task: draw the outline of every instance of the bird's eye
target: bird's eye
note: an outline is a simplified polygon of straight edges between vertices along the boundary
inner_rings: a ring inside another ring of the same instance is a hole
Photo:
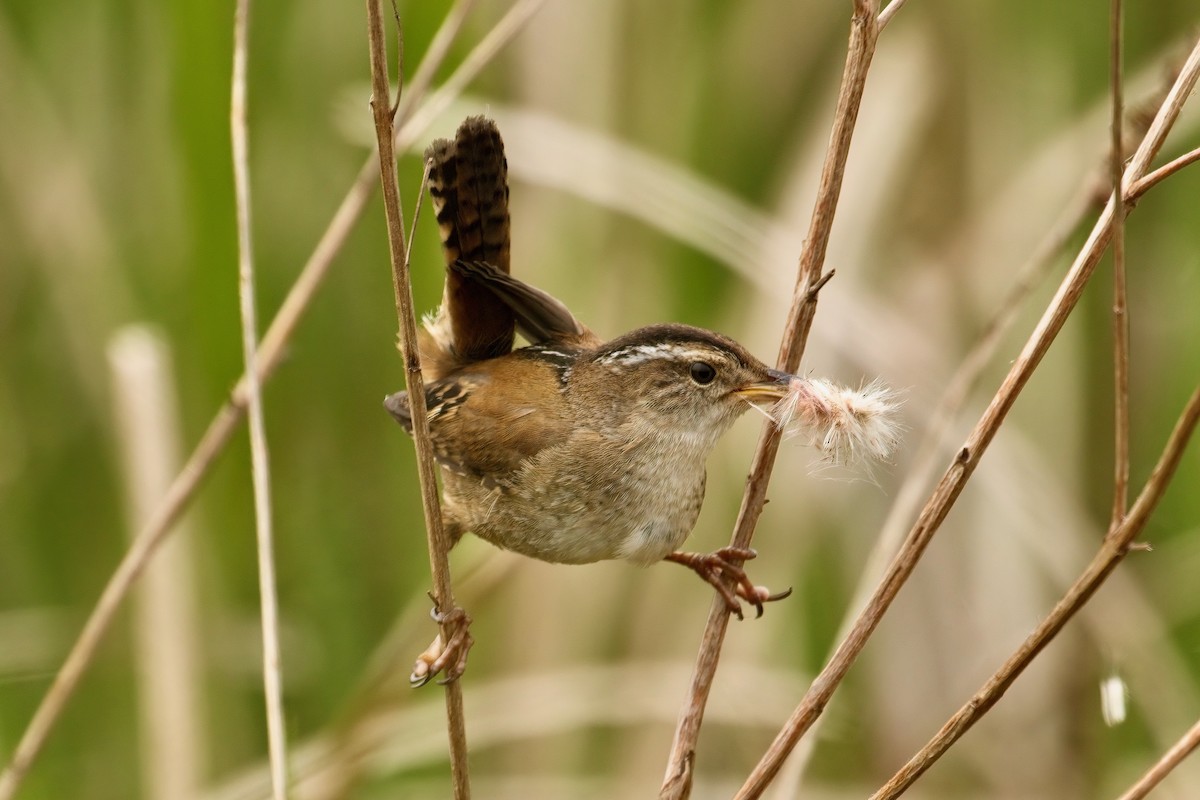
[[[716,377],[716,370],[713,366],[706,362],[700,361],[693,361],[690,366],[690,375],[693,381],[700,385],[706,385],[711,383]]]

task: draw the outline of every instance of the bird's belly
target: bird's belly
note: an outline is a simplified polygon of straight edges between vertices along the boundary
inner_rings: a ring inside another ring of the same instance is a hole
[[[469,518],[458,517],[462,527],[497,546],[548,562],[581,564],[621,558],[644,566],[655,563],[680,546],[694,525],[704,496],[704,471],[689,481],[683,475],[655,476],[652,483],[622,474],[599,487],[594,472],[586,486],[580,473],[564,473],[555,480],[518,482],[504,489],[488,489],[468,480],[446,482],[447,514],[454,514],[456,509],[477,509]]]

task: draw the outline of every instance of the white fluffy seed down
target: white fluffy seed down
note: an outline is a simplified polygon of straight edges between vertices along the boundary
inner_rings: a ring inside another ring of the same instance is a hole
[[[899,404],[893,391],[876,380],[858,390],[845,388],[823,379],[808,379],[796,377],[790,382],[787,396],[777,402],[766,412],[788,436],[803,434],[821,451],[825,459],[838,464],[854,464],[864,460],[887,461],[898,443],[900,427],[894,416]]]

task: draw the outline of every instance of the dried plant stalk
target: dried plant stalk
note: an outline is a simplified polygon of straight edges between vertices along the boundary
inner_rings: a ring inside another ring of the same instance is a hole
[[[136,662],[140,733],[139,763],[143,796],[171,800],[189,800],[199,795],[203,780],[207,736],[200,690],[203,659],[196,589],[196,560],[190,529],[165,546],[156,564],[146,572],[144,585],[134,598],[133,644]],[[106,349],[112,380],[114,426],[118,439],[131,538],[163,495],[180,462],[178,407],[169,348],[163,335],[141,324],[122,327],[109,341]]]
[[[858,618],[738,793],[739,800],[758,797],[780,769],[784,759],[817,718],[859,654],[964,487],[994,435],[1074,307],[1110,240],[1115,204],[1110,200],[1051,302],[987,409],[939,482],[888,569]],[[1126,190],[1144,172],[1161,147],[1200,74],[1200,42],[1196,43],[1124,174]]]
[[[1164,179],[1172,175],[1187,166],[1200,161],[1200,148],[1196,148],[1175,159],[1136,181],[1126,190],[1126,204],[1134,204],[1148,190]]]
[[[262,404],[261,383],[254,365],[258,358],[255,276],[251,230],[248,128],[246,118],[249,0],[238,0],[235,12],[231,104],[230,114],[237,228],[239,305],[246,381],[259,581],[261,627],[263,650],[262,665],[273,800],[287,800],[287,750],[282,695],[282,667],[280,651],[270,486],[270,466]]]
[[[838,97],[831,136],[805,246],[799,258],[798,277],[777,364],[779,369],[793,374],[797,370],[815,314],[818,291],[832,273],[822,276],[825,256],[837,206],[849,148],[879,30],[879,0],[855,0],[848,53]],[[663,800],[685,798],[690,794],[695,747],[729,619],[729,612],[720,598],[714,600],[703,634],[689,691],[680,714],[659,797]],[[779,429],[768,424],[761,435],[730,545],[748,547],[765,503],[767,486],[781,438]]]
[[[1122,76],[1122,0],[1110,0],[1110,52],[1111,136],[1110,171],[1113,202],[1117,204],[1118,212],[1114,217],[1112,238],[1114,299],[1112,308],[1114,375],[1114,472],[1113,501],[1110,527],[1119,526],[1127,510],[1130,462],[1129,439],[1129,325],[1127,311],[1127,292],[1125,246],[1125,226],[1126,206],[1121,185],[1124,171],[1123,123],[1124,119]]]
[[[1137,782],[1118,798],[1118,800],[1140,800],[1148,795],[1181,762],[1200,745],[1200,720],[1184,734],[1175,745],[1168,750]]]
[[[18,742],[0,777],[0,800],[12,799],[91,663],[126,596],[199,489],[242,420],[247,405],[247,374],[240,376],[226,403],[219,409],[168,490],[136,536],[107,583],[71,649]],[[260,341],[254,368],[259,381],[265,384],[280,364],[295,331],[366,206],[379,180],[374,152],[368,156]],[[395,138],[401,143],[414,141],[435,114],[423,112],[435,103],[442,108],[526,25],[544,0],[525,0],[513,7],[471,51],[438,92],[429,98],[400,128]],[[434,42],[444,42],[442,49],[430,52],[429,71],[431,75],[448,52],[450,35],[444,37],[439,33]],[[461,24],[461,15],[450,14],[442,28],[456,30]]]
[[[1092,561],[1055,607],[1006,662],[984,685],[903,768],[872,796],[870,800],[888,800],[899,796],[942,755],[976,722],[993,707],[1022,672],[1094,593],[1130,551],[1133,540],[1141,533],[1170,482],[1200,418],[1200,387],[1196,388],[1184,409],[1147,483],[1129,512],[1107,537]]]
[[[388,235],[394,289],[415,447],[436,605],[442,610],[455,609],[448,556],[451,543],[443,529],[420,360],[408,257],[396,175],[393,116],[387,72],[387,57],[382,18],[382,0],[367,0],[368,27],[372,84],[372,107],[378,143],[378,157]],[[470,795],[466,737],[461,685],[459,681],[449,681],[444,684],[454,796],[457,800],[467,800]],[[442,642],[450,642],[454,632],[448,622],[442,622]]]
[[[929,422],[921,440],[910,457],[906,473],[863,570],[834,640],[840,642],[848,633],[855,620],[853,613],[863,606],[903,538],[908,519],[919,511],[923,489],[935,478],[947,434],[983,372],[990,364],[1004,337],[1016,322],[1026,300],[1048,274],[1085,218],[1103,210],[1105,186],[1105,165],[1101,159],[1098,174],[1087,174],[1024,264],[1017,271],[1015,280],[993,315],[982,327],[978,339],[968,351],[943,389],[941,398],[928,416]],[[796,791],[816,739],[821,717],[789,758],[787,776],[793,782],[789,787],[779,786],[780,791]],[[1149,102],[1159,105],[1170,86],[1167,82]],[[1147,116],[1141,123],[1135,123],[1137,138],[1144,135],[1150,120]]]

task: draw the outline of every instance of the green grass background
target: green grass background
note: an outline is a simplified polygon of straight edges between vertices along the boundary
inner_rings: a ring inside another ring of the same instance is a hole
[[[128,524],[105,347],[121,325],[152,324],[171,349],[184,452],[189,452],[241,371],[228,116],[232,4],[111,0],[83,3],[0,1],[0,756],[10,752],[126,545]],[[697,761],[697,798],[730,796],[828,654],[865,560],[945,383],[1071,190],[1099,163],[1107,140],[1105,4],[912,0],[884,33],[874,65],[829,257],[839,274],[824,291],[804,369],[851,383],[877,376],[905,392],[905,443],[892,466],[830,478],[802,445],[784,447],[757,542],[756,581],[797,588],[795,597],[732,629]],[[511,136],[515,267],[607,336],[668,319],[721,329],[773,359],[844,57],[848,2],[551,2],[419,139],[418,151],[469,113],[494,113]],[[377,197],[346,243],[264,395],[274,494],[288,731],[295,746],[321,740],[335,752],[336,780],[304,797],[443,797],[448,790],[437,689],[409,692],[404,678],[434,628],[424,617],[429,577],[411,444],[380,405],[402,382],[382,214]],[[805,797],[861,797],[887,778],[1001,662],[1081,569],[1107,526],[1111,480],[1110,267],[1104,265],[914,577],[833,703],[804,781]],[[465,686],[477,797],[653,796],[711,593],[676,567],[552,567],[498,555],[472,540],[453,554],[478,641]],[[913,790],[911,797],[1085,798],[1113,796],[1200,715],[1200,463],[1194,445],[1146,535],[1155,550],[1136,554],[981,725]],[[261,320],[270,319],[367,155],[370,127],[364,6],[302,0],[253,5],[249,82],[254,225]],[[205,797],[241,797],[229,782],[262,768],[266,745],[257,649],[257,580],[247,444],[240,432],[187,512],[201,704],[190,724],[199,741]],[[1128,223],[1134,489],[1139,488],[1200,372],[1200,171],[1191,168],[1146,196]],[[146,796],[138,775],[146,760],[131,615],[123,614],[27,780],[21,797],[95,800]],[[718,188],[717,225],[688,216],[670,233],[656,222],[682,207],[592,170],[532,174],[551,119],[653,157],[676,192],[696,197],[680,176]],[[1126,54],[1130,104],[1147,96],[1185,52],[1200,18],[1188,0],[1127,5]],[[744,420],[712,458],[708,504],[690,545],[713,550],[728,537],[759,423]],[[942,448],[947,460],[992,393],[1058,282],[1041,283]],[[434,225],[426,213],[412,247],[418,309],[437,305],[441,264]],[[411,74],[443,18],[443,3],[402,3],[406,70]],[[713,250],[745,211],[774,233],[735,268]],[[437,77],[443,80],[509,6],[480,1]],[[1115,671],[1130,683],[1130,720],[1110,729],[1100,719],[1097,682]],[[1171,155],[1200,145],[1200,114],[1190,109],[1167,145]],[[421,164],[412,152],[399,165],[405,211],[413,211]],[[1197,797],[1200,767],[1188,767],[1163,786],[1162,797]],[[607,191],[627,199],[634,213],[588,199]],[[1087,232],[1085,224],[1054,266],[1058,277]]]

